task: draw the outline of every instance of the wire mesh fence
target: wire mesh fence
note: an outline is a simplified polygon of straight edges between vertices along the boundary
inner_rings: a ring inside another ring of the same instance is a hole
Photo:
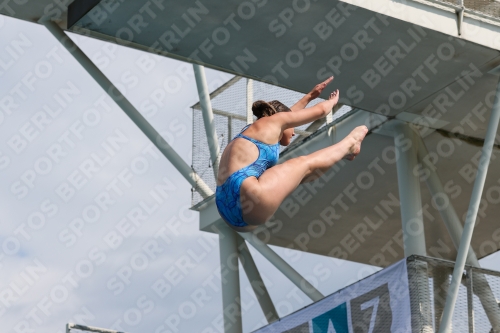
[[[221,154],[234,136],[238,134],[247,123],[247,79],[236,77],[211,94],[211,103],[214,116],[214,123]],[[214,192],[216,188],[216,178],[210,155],[200,103],[192,105],[193,119],[192,168]],[[296,103],[305,94],[257,81],[253,81],[251,102],[258,100],[270,101],[277,100],[290,107]],[[325,126],[326,122],[323,118],[317,122],[303,125],[296,128],[296,135],[292,138],[292,142],[289,147],[297,144],[315,131]],[[196,187],[192,187],[192,205],[199,203],[204,199],[197,191]],[[349,106],[343,106],[332,117],[331,122],[351,110]],[[314,105],[324,100],[319,98],[311,102],[309,106]],[[281,152],[288,148],[281,146]]]
[[[452,332],[477,333],[487,333],[500,332],[500,309],[498,300],[500,299],[500,272],[466,266],[462,279],[457,300],[452,318]],[[437,332],[444,308],[454,266],[454,262],[425,257],[413,256],[408,259],[408,274],[410,289],[410,296],[412,300],[412,320],[413,332]],[[426,279],[427,283],[423,283]]]
[[[467,13],[474,14],[480,17],[486,18],[486,19],[490,18],[496,21],[500,18],[500,0],[423,0],[449,7],[455,8],[455,10],[460,10],[460,8],[464,8]]]
[[[479,13],[496,18],[500,18],[500,3],[496,0],[464,0],[464,7],[471,10]]]

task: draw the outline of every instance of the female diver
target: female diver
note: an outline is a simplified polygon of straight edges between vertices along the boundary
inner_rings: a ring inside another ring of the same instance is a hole
[[[217,180],[216,203],[220,215],[237,232],[247,232],[266,222],[276,211],[283,200],[297,188],[300,183],[314,180],[343,158],[351,160],[360,152],[361,144],[368,130],[366,126],[357,127],[339,143],[307,155],[291,159],[276,166],[279,155],[279,145],[288,146],[294,133],[294,127],[308,123],[326,116],[338,102],[339,96],[338,89],[329,95],[329,99],[309,108],[305,108],[310,101],[316,98],[333,78],[332,77],[317,85],[290,109],[278,101],[265,102],[257,101],[253,103],[252,110],[257,119],[254,123],[246,126],[226,147],[221,157]]]

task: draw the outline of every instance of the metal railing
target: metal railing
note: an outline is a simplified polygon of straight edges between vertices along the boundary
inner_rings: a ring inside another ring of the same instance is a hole
[[[425,325],[432,326],[433,332],[437,332],[445,305],[446,297],[448,292],[455,263],[450,261],[420,256],[411,256],[407,259],[408,275],[410,290],[413,332],[425,332],[431,328]],[[491,324],[481,302],[485,292],[493,294],[496,300],[500,299],[500,272],[466,265],[463,274],[455,309],[452,317],[451,328],[453,333],[485,333],[494,332]],[[427,318],[430,314],[433,317],[430,324]]]
[[[496,0],[412,0],[419,2],[427,2],[437,4],[446,7],[451,8],[458,12],[462,11],[470,16],[474,16],[478,18],[484,19],[500,23],[500,2]]]

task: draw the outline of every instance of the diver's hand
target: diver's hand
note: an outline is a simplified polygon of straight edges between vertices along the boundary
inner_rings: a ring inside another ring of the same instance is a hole
[[[330,77],[321,83],[318,84],[313,88],[309,94],[311,99],[311,100],[317,98],[325,88],[333,79],[334,77],[332,76]]]

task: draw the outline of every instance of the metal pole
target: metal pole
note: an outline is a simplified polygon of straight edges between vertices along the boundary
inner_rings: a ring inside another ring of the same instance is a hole
[[[205,198],[213,194],[213,192],[205,183],[175,151],[147,121],[127,99],[84,53],[64,32],[56,23],[47,18],[43,17],[39,22],[44,25],[53,36],[63,45],[88,73],[107,93],[127,115],[163,154],[176,168],[193,187]]]
[[[238,259],[237,234],[227,226],[221,225],[219,229],[219,240],[221,271],[222,295],[223,310],[224,330],[225,333],[242,333],[242,322],[239,274]]]
[[[211,158],[215,179],[217,179],[220,159],[220,150],[215,127],[214,117],[211,105],[210,96],[207,85],[204,67],[193,63],[193,68],[195,76],[198,93],[203,116],[205,130]]]
[[[457,10],[457,19],[458,35],[461,36],[462,34],[463,21],[464,15],[465,7],[462,5],[461,9]]]
[[[438,327],[444,309],[446,297],[447,292],[449,287],[449,283],[450,269],[447,267],[441,267],[438,265],[433,265],[431,270],[432,274],[433,287],[434,313],[434,323],[435,327]]]
[[[398,181],[404,242],[404,248],[405,258],[414,255],[426,256],[426,249],[424,229],[422,213],[422,206],[419,180],[413,173],[414,168],[417,164],[417,145],[413,137],[413,132],[407,123],[398,123],[394,128],[396,131],[394,135],[396,152]]]
[[[124,332],[95,327],[91,326],[80,325],[78,324],[68,323],[66,326],[66,332],[69,333],[70,330],[73,329],[81,331],[95,332],[98,333],[124,333]]]
[[[468,321],[469,333],[474,333],[475,330],[474,325],[474,306],[473,297],[474,287],[473,268],[469,268],[467,271],[466,288],[467,286],[467,301],[468,317]]]
[[[397,122],[394,127],[394,139],[396,152],[398,185],[399,191],[405,258],[414,255],[426,256],[426,248],[422,209],[420,185],[418,177],[412,172],[417,165],[417,142],[414,137],[414,133],[409,124],[402,122]],[[420,323],[421,326],[420,331],[426,333],[433,332],[432,326],[432,310],[430,293],[428,281],[428,265],[424,262],[415,262],[415,273],[413,277],[420,293],[419,302],[419,311],[422,319]]]
[[[463,230],[460,220],[449,198],[444,189],[437,173],[434,167],[428,167],[429,173],[426,183],[433,199],[438,197],[442,200],[447,203],[444,208],[438,210],[449,233],[456,248],[458,249]],[[420,136],[416,135],[418,147],[418,158],[420,164],[421,162],[425,168],[426,166],[426,161],[429,154],[425,145]],[[468,253],[467,263],[476,267],[480,267],[476,256],[471,247]]]
[[[247,94],[246,98],[247,102],[247,117],[246,121],[248,125],[249,124],[253,123],[253,114],[252,110],[253,98],[253,80],[251,79],[247,79],[247,83],[246,90]]]
[[[332,108],[331,112],[328,113],[325,120],[327,125],[332,122],[333,122],[333,114],[339,110],[342,105],[337,104]]]
[[[259,240],[256,236],[250,233],[239,233],[241,237],[242,237],[247,241],[268,260],[289,279],[302,291],[310,298],[314,301],[318,301],[324,297],[320,292],[305,279],[294,269],[280,257],[269,247],[264,243]]]
[[[241,262],[254,292],[263,312],[269,324],[280,319],[276,310],[265,285],[257,267],[247,246],[244,239],[237,237],[240,263]]]
[[[486,177],[500,117],[500,81],[498,81],[495,100],[493,105],[485,139],[473,188],[470,202],[458,251],[449,291],[446,302],[445,308],[438,333],[450,332],[451,321],[453,313],[466,260],[479,207],[481,197]]]
[[[443,187],[435,168],[429,166],[429,177],[427,178],[426,183],[433,198],[440,197],[443,201],[447,203],[444,208],[438,210],[452,239],[456,249],[458,250],[460,242],[460,238],[463,233],[463,228],[459,218],[450,200]],[[474,276],[475,286],[474,291],[477,295],[493,328],[500,331],[500,308],[497,303],[495,296],[484,274],[479,272],[471,271]],[[429,154],[422,139],[416,134],[418,144],[418,154],[419,162],[425,166],[426,158]],[[476,254],[470,246],[465,260],[467,264],[475,267],[480,267]]]
[[[333,111],[332,111],[328,113],[325,120],[326,122],[326,124],[328,124],[332,122],[333,122]]]

